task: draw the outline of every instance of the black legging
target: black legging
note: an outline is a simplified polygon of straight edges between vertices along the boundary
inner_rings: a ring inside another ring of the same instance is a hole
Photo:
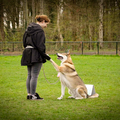
[[[31,66],[27,66],[28,71],[28,75],[26,83],[27,89],[27,93],[33,95],[35,95],[37,83],[38,76],[42,66],[42,63],[35,63]]]

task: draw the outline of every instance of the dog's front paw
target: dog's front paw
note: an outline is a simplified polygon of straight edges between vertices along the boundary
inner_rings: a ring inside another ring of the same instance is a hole
[[[59,97],[56,99],[60,100],[64,97]]]
[[[84,98],[82,97],[76,97],[75,99],[77,100],[82,99]]]
[[[67,97],[73,99],[75,97],[72,96]]]
[[[52,62],[52,59],[50,59],[50,62]]]

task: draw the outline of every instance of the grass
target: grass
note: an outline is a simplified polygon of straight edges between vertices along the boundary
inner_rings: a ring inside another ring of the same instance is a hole
[[[78,100],[72,99],[67,99],[69,95],[66,88],[66,94],[62,100],[56,100],[60,95],[61,90],[60,89],[60,81],[56,84],[52,85],[48,84],[45,80],[42,69],[38,78],[37,91],[43,99],[44,97],[44,101],[32,101],[26,100],[27,93],[26,92],[26,82],[27,72],[26,67],[21,67],[20,62],[21,56],[0,56],[0,120],[57,120],[79,120],[77,119],[84,120],[119,120],[120,118],[120,61],[120,56],[82,56],[72,55],[73,62],[80,77],[81,77],[85,84],[94,84],[96,92],[100,95],[99,98]],[[47,79],[52,83],[58,80],[57,73],[50,62],[44,63],[44,68]],[[51,57],[58,65],[61,62],[57,60],[55,55],[51,55]]]

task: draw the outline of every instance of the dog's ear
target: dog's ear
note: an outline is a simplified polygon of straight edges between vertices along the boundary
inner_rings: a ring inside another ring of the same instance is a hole
[[[67,55],[70,55],[70,48],[67,53]]]

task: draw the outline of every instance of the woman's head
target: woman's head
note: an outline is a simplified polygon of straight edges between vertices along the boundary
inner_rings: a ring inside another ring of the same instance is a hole
[[[47,15],[36,15],[35,19],[36,19],[38,24],[42,27],[44,28],[48,26],[46,25],[49,24],[50,20]]]

